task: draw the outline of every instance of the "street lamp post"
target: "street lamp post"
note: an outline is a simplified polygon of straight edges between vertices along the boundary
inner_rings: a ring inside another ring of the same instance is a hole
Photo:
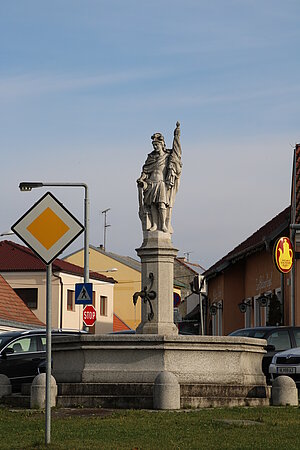
[[[84,259],[84,283],[89,283],[89,233],[90,211],[90,203],[88,193],[88,188],[87,184],[83,183],[74,183],[52,182],[45,182],[47,183],[39,182],[21,182],[19,185],[19,189],[22,191],[30,191],[34,188],[47,187],[83,187],[85,191],[84,206]]]

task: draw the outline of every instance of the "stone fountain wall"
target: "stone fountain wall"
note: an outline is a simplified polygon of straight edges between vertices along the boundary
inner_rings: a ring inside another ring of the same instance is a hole
[[[59,393],[64,396],[64,406],[73,405],[148,408],[153,408],[152,392],[155,379],[160,372],[172,372],[180,384],[181,408],[223,405],[227,406],[244,405],[264,405],[269,403],[268,390],[261,366],[265,340],[235,337],[185,336],[134,335],[88,335],[68,338],[68,342],[62,338],[53,344],[53,374],[58,384]]]

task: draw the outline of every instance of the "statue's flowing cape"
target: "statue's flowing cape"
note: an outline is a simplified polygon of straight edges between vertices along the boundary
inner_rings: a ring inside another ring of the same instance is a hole
[[[160,155],[156,153],[152,152],[148,154],[147,158],[144,165],[143,166],[142,171],[145,173],[151,173],[156,169],[159,167],[163,168],[166,164],[166,160],[169,156],[171,151],[167,150],[164,154]]]

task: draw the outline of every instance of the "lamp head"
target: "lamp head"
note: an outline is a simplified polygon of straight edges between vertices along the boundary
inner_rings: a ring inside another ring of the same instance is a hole
[[[247,305],[248,306],[246,303],[242,302],[238,304],[239,309],[241,313],[246,313],[247,309]]]
[[[268,303],[268,299],[269,300],[267,296],[263,295],[261,296],[256,300],[259,302],[259,303],[261,307],[266,307]]]
[[[210,308],[210,314],[212,315],[216,315],[217,313],[217,309],[219,309],[215,306],[217,305],[211,305]]]
[[[20,192],[21,191],[30,191],[34,188],[44,187],[42,182],[21,182],[19,185]]]

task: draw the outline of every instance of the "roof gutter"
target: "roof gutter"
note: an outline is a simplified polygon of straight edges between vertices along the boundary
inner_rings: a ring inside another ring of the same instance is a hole
[[[20,329],[34,329],[39,328],[44,329],[45,327],[45,325],[32,324],[13,321],[0,318],[0,326],[5,326]]]
[[[64,328],[63,327],[63,282],[61,276],[57,275],[56,274],[52,272],[52,275],[57,278],[59,279],[60,285],[60,329]]]

